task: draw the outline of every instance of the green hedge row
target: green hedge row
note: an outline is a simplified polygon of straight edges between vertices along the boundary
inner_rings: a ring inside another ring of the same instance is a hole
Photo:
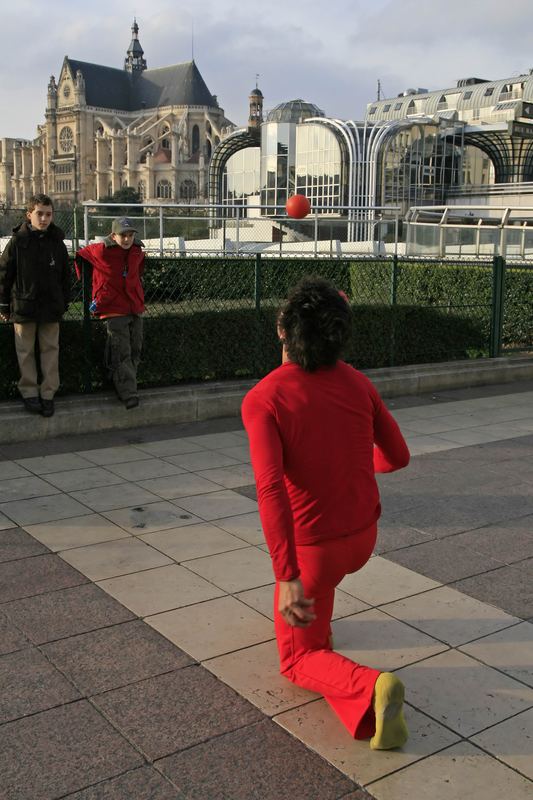
[[[145,318],[144,352],[139,371],[139,385],[144,387],[248,376],[262,376],[279,364],[280,350],[276,330],[276,308],[270,308],[257,313],[254,309],[231,309],[219,311],[201,311],[158,318]],[[404,364],[429,362],[466,357],[487,347],[486,336],[478,323],[460,314],[452,314],[436,309],[407,306],[354,306],[354,324],[353,335],[345,357],[349,362],[362,369]],[[109,385],[102,363],[105,340],[105,326],[98,321],[90,324],[90,342],[85,341],[83,327],[80,322],[64,321],[61,328],[60,370],[63,392],[81,392],[89,378],[92,391]],[[4,325],[0,327],[0,371],[4,377],[0,392],[1,399],[16,395],[17,367],[12,339],[12,326]]]

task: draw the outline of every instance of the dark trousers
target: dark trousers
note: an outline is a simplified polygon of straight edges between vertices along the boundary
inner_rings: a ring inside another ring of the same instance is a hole
[[[106,318],[107,338],[105,353],[105,364],[113,381],[119,398],[123,401],[137,395],[137,370],[141,357],[143,333],[143,322],[142,317],[135,315]]]

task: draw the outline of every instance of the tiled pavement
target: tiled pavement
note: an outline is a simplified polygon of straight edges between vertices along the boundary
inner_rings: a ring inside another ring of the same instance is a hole
[[[337,594],[334,633],[337,650],[379,668],[397,671],[406,684],[410,740],[401,752],[376,753],[348,736],[320,698],[292,685],[278,676],[271,615],[272,576],[259,525],[245,436],[235,420],[51,440],[41,443],[0,446],[0,799],[33,800],[69,797],[73,800],[278,800],[282,795],[298,800],[391,800],[531,798],[533,785],[533,384],[527,383],[390,402],[415,455],[408,470],[380,478],[384,510],[376,554],[362,572],[345,578]]]

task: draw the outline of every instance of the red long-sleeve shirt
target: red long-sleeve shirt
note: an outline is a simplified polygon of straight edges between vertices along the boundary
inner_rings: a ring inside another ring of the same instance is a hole
[[[291,580],[299,575],[295,544],[307,544],[347,535],[367,528],[379,518],[381,510],[375,472],[389,472],[406,466],[409,461],[409,451],[397,423],[386,408],[375,387],[364,375],[345,363],[338,361],[334,367],[307,372],[292,362],[285,363],[261,380],[244,398],[241,415],[249,438],[261,520],[277,580]]]

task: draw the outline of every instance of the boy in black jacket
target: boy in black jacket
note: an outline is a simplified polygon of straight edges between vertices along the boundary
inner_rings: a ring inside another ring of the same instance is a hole
[[[54,396],[59,386],[58,358],[59,354],[59,322],[68,307],[71,283],[71,273],[63,231],[52,222],[53,212],[52,200],[47,195],[39,194],[30,198],[27,207],[26,220],[14,229],[13,235],[0,257],[0,320],[6,322],[10,320],[14,323],[15,345],[21,375],[18,385],[26,410],[49,417],[54,413]],[[42,382],[38,385],[35,345],[37,337],[39,341],[40,363]]]

